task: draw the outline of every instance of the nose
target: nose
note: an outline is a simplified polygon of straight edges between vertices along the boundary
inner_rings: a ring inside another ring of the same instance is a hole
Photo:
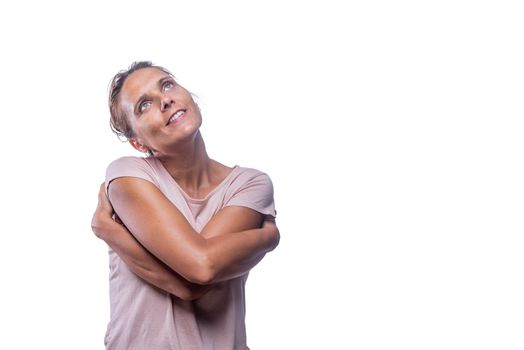
[[[168,109],[170,106],[176,102],[169,96],[166,95],[161,98],[161,110],[164,111]]]

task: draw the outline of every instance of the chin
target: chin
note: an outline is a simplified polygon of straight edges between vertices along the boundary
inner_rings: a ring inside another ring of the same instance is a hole
[[[198,136],[200,132],[200,124],[190,123],[185,123],[184,125],[180,125],[174,136],[174,137],[177,141],[184,141],[191,140]]]

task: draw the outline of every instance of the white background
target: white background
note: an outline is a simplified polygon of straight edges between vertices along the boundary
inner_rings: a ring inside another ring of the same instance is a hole
[[[107,1],[104,5],[50,0],[0,4],[0,73],[2,165],[0,343],[0,349],[101,349],[108,316],[107,247],[92,234],[89,226],[98,188],[110,160],[136,153],[109,131],[106,93],[111,76],[135,60],[147,59],[171,69],[180,83],[198,95],[204,118],[202,130],[210,156],[228,165],[238,164],[262,169],[273,178],[282,244],[252,271],[248,284],[248,339],[252,349],[516,349],[524,348],[523,159],[524,13],[518,1],[356,1],[352,2],[218,1]]]

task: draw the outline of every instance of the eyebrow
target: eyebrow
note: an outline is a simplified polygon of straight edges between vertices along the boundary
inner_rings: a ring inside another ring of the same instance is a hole
[[[134,112],[136,115],[139,110],[139,107],[143,100],[144,100],[149,97],[147,93],[141,95],[134,106]],[[167,75],[158,80],[157,85],[161,88],[164,82],[168,80],[174,80],[172,76]]]

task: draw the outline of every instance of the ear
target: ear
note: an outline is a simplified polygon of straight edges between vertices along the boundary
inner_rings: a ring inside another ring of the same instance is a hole
[[[150,150],[148,147],[140,143],[141,142],[134,138],[130,138],[132,139],[129,139],[130,144],[137,150],[140,152],[144,153],[148,153]]]

